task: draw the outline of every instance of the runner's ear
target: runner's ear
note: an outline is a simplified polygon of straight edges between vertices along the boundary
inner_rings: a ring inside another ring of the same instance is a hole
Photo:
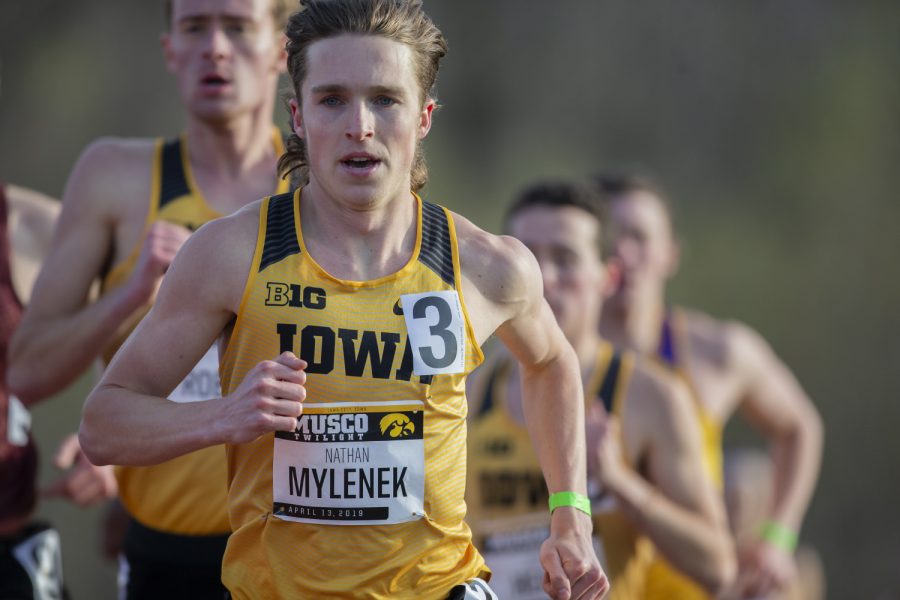
[[[622,266],[620,260],[614,257],[610,257],[604,264],[605,275],[602,282],[601,296],[605,300],[609,298],[617,292],[622,282]]]

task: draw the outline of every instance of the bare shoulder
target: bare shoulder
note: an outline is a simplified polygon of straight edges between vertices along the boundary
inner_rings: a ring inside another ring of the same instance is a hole
[[[48,247],[60,209],[60,205],[58,201],[38,191],[9,184],[6,187],[10,220],[15,220],[16,227],[26,230],[31,237],[43,247]]]
[[[635,356],[633,369],[628,391],[628,403],[636,414],[645,415],[647,419],[655,423],[666,424],[671,423],[673,416],[693,413],[695,409],[687,384],[676,374],[653,359]]]
[[[707,348],[729,364],[757,354],[770,352],[769,344],[757,331],[745,323],[731,319],[719,319],[698,311],[682,309],[693,348]]]
[[[714,366],[719,369],[726,369],[733,365],[735,358],[733,345],[736,331],[740,326],[738,323],[719,319],[708,314],[694,309],[678,308],[678,313],[683,322],[692,356],[702,358],[705,363]]]
[[[509,236],[491,234],[478,227],[466,218],[454,213],[459,249],[460,264],[463,277],[472,284],[486,301],[500,305],[525,303],[534,292],[534,286],[537,285],[539,294],[541,281],[538,265],[530,251],[518,240]]]
[[[745,323],[735,320],[722,320],[697,311],[683,310],[687,327],[692,353],[704,357],[706,361],[725,371],[736,372],[754,371],[758,368],[773,361],[774,354],[768,342],[755,330]]]
[[[58,201],[45,194],[35,190],[11,184],[6,184],[6,191],[10,210],[19,212],[25,218],[31,218],[32,216],[37,219],[43,218],[45,219],[55,217],[59,211]]]
[[[249,204],[232,214],[207,222],[191,235],[185,243],[184,248],[190,248],[191,253],[206,260],[220,262],[232,260],[238,257],[246,256],[248,261],[252,258],[256,245],[260,213],[262,201],[258,200]]]
[[[167,280],[172,275],[192,288],[202,290],[202,294],[214,294],[236,310],[240,302],[256,248],[261,200],[249,204],[233,214],[206,223],[188,238],[166,275]]]
[[[101,137],[87,146],[79,158],[79,164],[102,168],[106,167],[123,168],[131,167],[135,162],[146,163],[147,159],[151,158],[158,142],[152,138],[135,138]]]
[[[105,137],[92,142],[81,154],[70,176],[64,197],[64,206],[74,204],[80,209],[90,209],[113,215],[121,211],[122,207],[139,203],[143,209],[149,194],[152,177],[152,160],[156,142],[149,138],[119,138]],[[128,198],[139,198],[140,202],[127,202]]]

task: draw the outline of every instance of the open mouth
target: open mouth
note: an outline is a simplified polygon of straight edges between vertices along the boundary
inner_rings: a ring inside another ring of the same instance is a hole
[[[363,170],[372,168],[378,165],[381,161],[370,157],[352,157],[341,161],[345,166],[351,169],[356,169]]]
[[[202,78],[201,82],[204,86],[215,87],[219,87],[224,86],[230,83],[227,79],[219,75],[212,74],[214,75],[208,75]]]

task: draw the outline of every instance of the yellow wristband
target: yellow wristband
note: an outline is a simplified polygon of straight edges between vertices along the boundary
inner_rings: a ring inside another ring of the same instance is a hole
[[[762,526],[759,533],[761,539],[780,549],[789,554],[795,551],[798,541],[798,534],[785,526],[777,522],[769,520],[765,522]]]
[[[557,508],[565,506],[571,506],[583,512],[589,516],[591,515],[591,510],[590,501],[587,496],[574,492],[564,491],[566,492],[557,492],[550,495],[549,500],[549,507],[551,514]]]

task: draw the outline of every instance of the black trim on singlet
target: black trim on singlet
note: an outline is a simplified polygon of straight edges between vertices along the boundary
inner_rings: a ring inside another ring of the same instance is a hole
[[[274,196],[269,199],[265,239],[259,267],[260,272],[270,265],[278,262],[291,255],[301,253],[295,223],[293,193],[289,192]]]
[[[440,206],[426,202],[422,202],[422,239],[418,260],[434,272],[451,287],[455,288],[455,279],[452,256],[452,247],[448,217]]]
[[[618,379],[621,369],[621,356],[618,352],[614,352],[611,358],[605,375],[598,394],[598,398],[603,404],[609,414],[612,414],[613,410],[614,395],[617,387]]]
[[[158,208],[162,209],[165,205],[179,197],[190,194],[190,188],[183,168],[181,139],[177,138],[166,142],[162,149],[160,176],[160,194]]]

